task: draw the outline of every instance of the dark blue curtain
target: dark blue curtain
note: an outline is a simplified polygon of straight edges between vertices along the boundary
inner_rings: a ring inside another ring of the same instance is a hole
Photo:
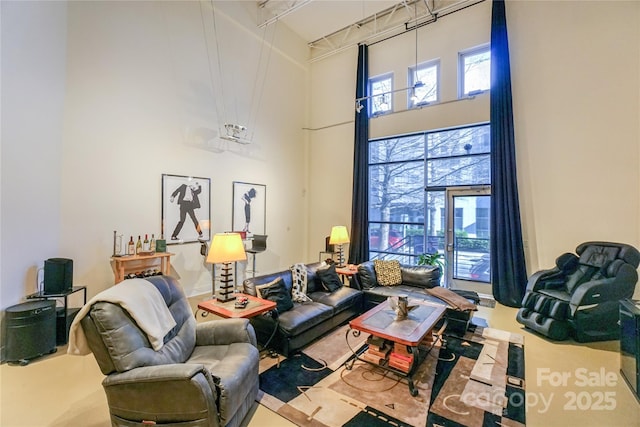
[[[350,247],[348,262],[352,264],[358,264],[368,260],[369,252],[367,223],[368,224],[368,151],[369,124],[368,101],[364,100],[359,104],[363,108],[355,109],[354,159],[353,176],[353,190]],[[368,46],[362,43],[359,47],[356,83],[356,98],[362,98],[367,96],[368,80]]]
[[[527,278],[522,235],[517,184],[510,67],[505,7],[505,0],[493,0],[492,9],[491,48],[491,81],[490,104],[491,146],[492,159],[491,172],[492,179],[491,228],[491,263],[493,296],[499,303],[513,307],[520,307],[525,290]]]

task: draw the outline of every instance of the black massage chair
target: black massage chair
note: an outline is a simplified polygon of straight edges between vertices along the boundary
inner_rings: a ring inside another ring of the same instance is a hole
[[[640,262],[640,252],[635,248],[627,244],[603,242],[585,242],[576,247],[576,254],[566,253],[557,258],[555,268],[537,272],[529,278],[525,295],[517,315],[517,321],[527,328],[537,332],[553,340],[565,340],[572,336],[577,342],[586,342],[619,339],[618,317],[620,300],[632,297],[638,278],[637,268]]]

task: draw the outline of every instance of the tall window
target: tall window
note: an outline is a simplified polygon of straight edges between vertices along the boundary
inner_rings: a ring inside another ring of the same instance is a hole
[[[491,58],[490,46],[485,46],[473,49],[459,53],[459,97],[463,97],[473,95],[490,89],[490,62]]]
[[[371,115],[377,115],[387,113],[392,111],[392,105],[393,99],[392,95],[393,85],[393,74],[386,74],[369,79],[369,86],[370,106]]]
[[[447,188],[490,184],[490,152],[489,125],[480,125],[373,140],[369,141],[369,222],[368,226],[370,250],[369,259],[383,258],[396,259],[403,263],[414,264],[420,254],[443,249],[445,227],[444,214],[444,195]],[[481,230],[488,225],[480,225]]]
[[[409,68],[408,77],[409,86],[413,88],[408,93],[408,108],[412,108],[434,102],[439,101],[439,61],[435,60],[413,66]]]

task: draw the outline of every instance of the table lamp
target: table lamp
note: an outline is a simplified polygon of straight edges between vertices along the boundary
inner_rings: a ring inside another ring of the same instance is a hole
[[[344,243],[349,243],[349,237],[345,226],[333,226],[330,235],[329,244],[334,245],[338,245],[339,251],[339,263],[338,267],[344,267],[343,246]]]
[[[214,235],[207,257],[206,262],[211,264],[222,263],[221,283],[219,292],[217,299],[222,302],[226,302],[235,299],[234,292],[233,275],[231,265],[233,262],[245,260],[247,259],[243,243],[241,237],[238,233],[219,233]]]

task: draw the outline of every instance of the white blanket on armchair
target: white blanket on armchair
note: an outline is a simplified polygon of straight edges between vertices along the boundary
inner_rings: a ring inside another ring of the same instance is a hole
[[[71,325],[69,339],[68,354],[77,355],[85,355],[91,352],[86,340],[85,334],[79,322],[87,314],[94,303],[102,301],[118,304],[130,314],[142,331],[146,333],[154,350],[159,350],[163,345],[165,336],[176,324],[159,290],[151,283],[144,279],[126,279],[118,284],[99,293],[81,308]]]

